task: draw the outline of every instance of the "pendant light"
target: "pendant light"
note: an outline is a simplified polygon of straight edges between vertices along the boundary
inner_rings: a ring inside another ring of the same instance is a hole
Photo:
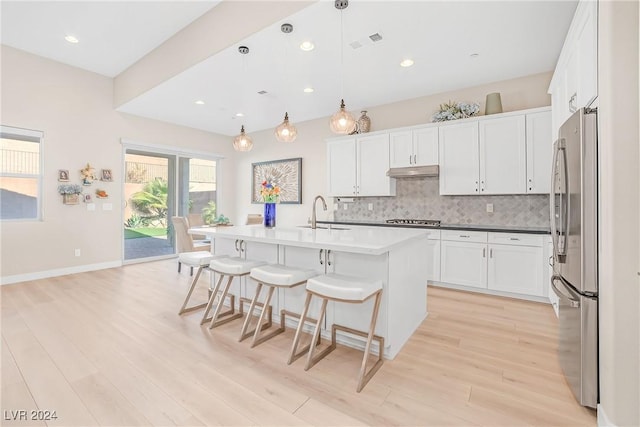
[[[288,114],[289,113],[285,112],[284,121],[276,128],[275,133],[276,139],[281,142],[292,142],[296,139],[297,135],[297,130],[294,126],[290,124]]]
[[[253,142],[250,136],[246,135],[244,125],[242,125],[240,134],[234,138],[233,143],[234,150],[243,152],[250,151],[253,147]],[[239,46],[238,50],[240,54],[245,55],[249,53],[249,48],[246,46]],[[244,58],[243,61],[243,75],[245,74],[244,71]],[[241,98],[244,98],[242,94],[241,93]]]
[[[340,108],[338,112],[333,115],[330,120],[330,127],[331,131],[337,134],[349,134],[353,132],[356,126],[355,118],[345,109],[344,99],[341,99]],[[341,58],[341,94],[344,95],[344,80],[343,76],[344,70],[344,53],[343,46],[344,42],[343,27],[343,10],[348,7],[348,0],[335,0],[334,6],[340,11],[341,42],[340,46]]]
[[[296,140],[297,134],[297,130],[289,121],[288,113],[285,111],[284,121],[280,125],[276,127],[275,131],[275,135],[276,139],[280,142],[292,142]],[[291,33],[293,31],[293,27],[290,23],[285,23],[281,25],[281,29],[282,33],[287,34]],[[287,64],[286,57],[286,43],[285,45],[285,59],[284,63]],[[285,86],[289,82],[285,82]]]
[[[242,125],[240,134],[234,138],[233,142],[233,146],[236,151],[250,151],[253,147],[253,143],[252,138],[245,133],[244,125]]]

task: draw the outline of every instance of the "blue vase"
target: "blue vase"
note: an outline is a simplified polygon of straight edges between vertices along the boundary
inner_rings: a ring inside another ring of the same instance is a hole
[[[276,203],[264,203],[264,226],[268,228],[272,228],[276,226]]]

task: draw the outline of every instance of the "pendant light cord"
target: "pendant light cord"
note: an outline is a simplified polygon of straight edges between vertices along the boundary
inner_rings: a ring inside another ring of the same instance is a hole
[[[343,9],[341,9],[340,12],[340,23],[341,31],[340,40],[341,62],[341,99],[344,99],[344,43],[344,36],[343,13]]]

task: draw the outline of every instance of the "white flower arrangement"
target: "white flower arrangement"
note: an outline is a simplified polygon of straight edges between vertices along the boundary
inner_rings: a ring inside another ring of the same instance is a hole
[[[432,119],[433,122],[438,122],[454,120],[471,117],[475,115],[479,112],[479,104],[475,103],[455,102],[448,101],[450,102],[440,105],[440,110],[433,114]]]
[[[62,195],[81,194],[82,192],[82,186],[81,186],[77,184],[63,184],[58,186],[58,193]]]

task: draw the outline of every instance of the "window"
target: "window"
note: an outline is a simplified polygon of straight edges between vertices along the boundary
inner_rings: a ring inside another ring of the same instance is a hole
[[[41,219],[42,150],[43,133],[39,131],[29,130],[5,126],[0,126],[0,220],[12,220]]]

